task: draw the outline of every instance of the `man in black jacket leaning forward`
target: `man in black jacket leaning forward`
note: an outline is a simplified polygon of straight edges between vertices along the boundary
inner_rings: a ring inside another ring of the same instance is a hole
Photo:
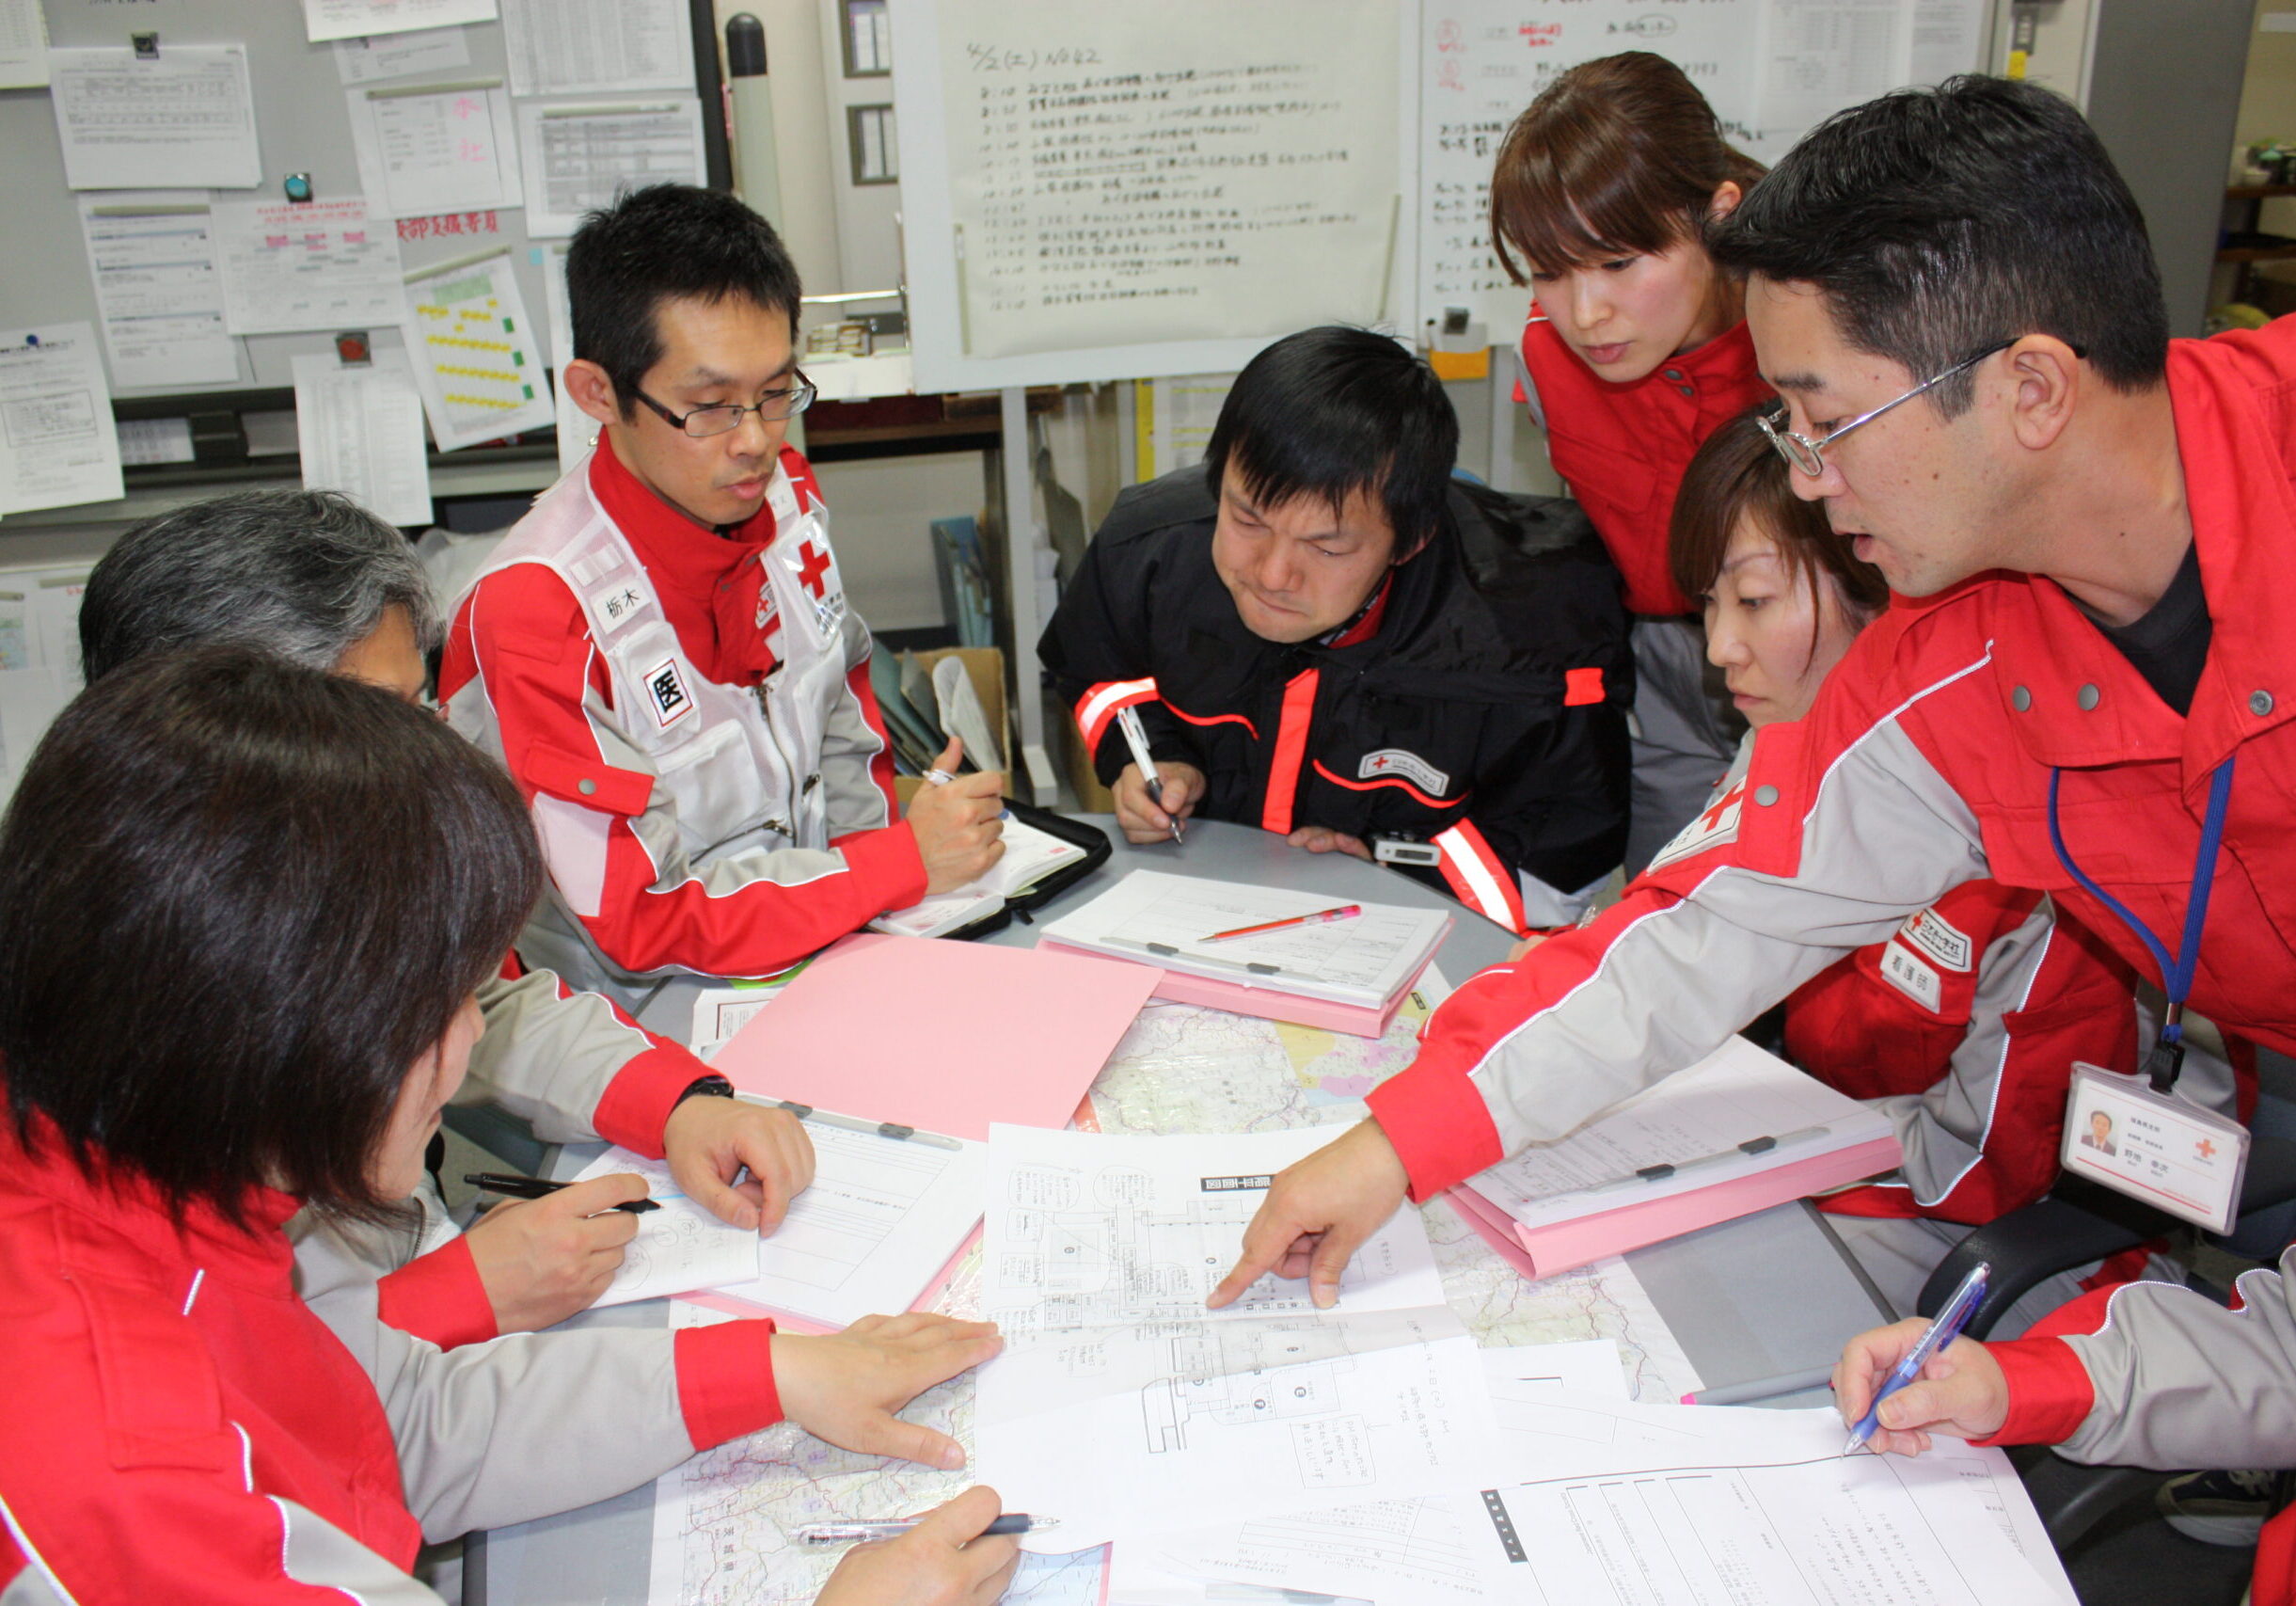
[[[1363,330],[1323,326],[1276,342],[1243,369],[1225,404],[1204,462],[1122,492],[1068,587],[1038,650],[1074,712],[1130,840],[1155,841],[1190,815],[1258,824],[1311,851],[1339,851],[1408,867],[1516,931],[1568,923],[1621,858],[1626,827],[1626,712],[1634,691],[1618,577],[1584,518],[1566,501],[1503,495],[1451,476],[1459,427],[1438,379],[1396,342]],[[1116,716],[1136,707],[1163,783],[1162,807],[1150,798]]]

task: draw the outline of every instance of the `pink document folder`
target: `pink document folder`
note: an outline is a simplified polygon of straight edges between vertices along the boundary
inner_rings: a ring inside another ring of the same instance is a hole
[[[1525,1225],[1465,1184],[1444,1195],[1486,1241],[1527,1277],[1534,1280],[1891,1170],[1902,1164],[1901,1146],[1892,1135],[1680,1194],[1535,1226]]]
[[[1063,954],[949,940],[862,933],[846,938],[821,954],[720,1050],[711,1067],[743,1091],[984,1142],[991,1121],[1062,1129],[1153,989],[1158,971]]]
[[[1152,996],[1162,999],[1208,1007],[1234,1013],[1306,1026],[1375,1040],[1384,1037],[1394,1017],[1424,972],[1424,965],[1379,1010],[1303,996],[1297,994],[1201,977],[1040,937],[1037,951],[1085,958],[1141,971],[1152,978]]]

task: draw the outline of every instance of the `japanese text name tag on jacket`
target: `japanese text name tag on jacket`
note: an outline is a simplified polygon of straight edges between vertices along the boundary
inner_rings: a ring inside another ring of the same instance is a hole
[[[2229,1232],[2237,1214],[2250,1145],[2250,1133],[2236,1121],[2172,1095],[2153,1091],[2143,1075],[2125,1075],[2076,1061],[2072,1076],[2061,1157],[2064,1168],[2216,1232]]]

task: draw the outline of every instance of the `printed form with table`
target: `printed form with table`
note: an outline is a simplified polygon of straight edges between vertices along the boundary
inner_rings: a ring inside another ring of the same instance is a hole
[[[1354,1257],[1330,1311],[1272,1276],[1223,1311],[1205,1309],[1273,1176],[1364,1114],[1364,1093],[1410,1061],[1420,1027],[1449,989],[1430,960],[1451,920],[1439,911],[1364,903],[1333,910],[1328,895],[1134,870],[1041,929],[1034,949],[862,933],[766,986],[737,992],[739,1027],[705,1003],[693,1031],[743,1097],[787,1104],[806,1118],[820,1169],[778,1232],[761,1241],[679,1200],[665,1167],[611,1150],[584,1171],[640,1170],[666,1209],[647,1216],[610,1301],[670,1294],[676,1327],[769,1312],[798,1330],[830,1330],[867,1312],[926,1308],[1000,1324],[1004,1353],[924,1396],[906,1413],[960,1439],[972,1462],[955,1473],[848,1454],[783,1425],[707,1452],[657,1483],[652,1510],[652,1602],[809,1601],[837,1555],[798,1538],[806,1524],[912,1516],[974,1481],[994,1485],[1008,1509],[1057,1519],[1029,1534],[1008,1599],[1055,1606],[1194,1606],[1226,1601],[1514,1602],[2072,1602],[2073,1591],[2005,1455],[1951,1442],[1920,1460],[1844,1451],[1834,1412],[1676,1404],[1702,1381],[1621,1253],[1893,1167],[1889,1123],[1743,1041],[1424,1207],[1405,1204]],[[956,1047],[926,1066],[897,1039],[855,1042],[854,1013],[895,994]],[[1213,942],[1214,932],[1275,922],[1280,930]]]

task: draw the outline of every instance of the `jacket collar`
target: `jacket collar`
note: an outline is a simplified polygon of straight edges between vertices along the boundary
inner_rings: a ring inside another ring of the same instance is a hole
[[[252,1190],[247,1200],[245,1225],[236,1225],[211,1204],[195,1204],[175,1219],[147,1180],[99,1161],[92,1176],[76,1166],[47,1118],[33,1114],[28,1146],[9,1118],[0,1112],[0,1192],[34,1196],[121,1236],[151,1255],[172,1252],[187,1264],[241,1284],[281,1285],[292,1272],[293,1248],[282,1228],[301,1205],[293,1196],[269,1188]]]
[[[602,507],[637,552],[654,584],[707,615],[716,586],[744,560],[763,550],[773,539],[776,524],[769,499],[747,521],[721,533],[697,524],[667,503],[617,458],[610,433],[601,431],[590,465],[590,485]]]
[[[2296,586],[2296,494],[2292,494],[2290,453],[2278,393],[2296,376],[2296,330],[2274,343],[2285,350],[2286,373],[2267,373],[2272,383],[2258,385],[2216,341],[2172,342],[2167,378],[2188,505],[2211,626],[2209,652],[2188,715],[2179,720],[2056,582],[2035,576],[2000,576],[1993,579],[1996,681],[2022,747],[2043,765],[2072,768],[2179,759],[2188,794],[2205,787],[2209,773],[2242,741],[2296,715],[2296,673],[2273,640]]]
[[[1619,383],[1605,379],[1574,354],[1573,361],[1600,390],[1627,396],[1646,388],[1662,387],[1670,393],[1685,381],[1702,389],[1741,386],[1760,373],[1748,324],[1742,318],[1723,333],[1691,351],[1671,356],[1641,378]],[[1553,322],[1535,302],[1530,310],[1530,321]]]

